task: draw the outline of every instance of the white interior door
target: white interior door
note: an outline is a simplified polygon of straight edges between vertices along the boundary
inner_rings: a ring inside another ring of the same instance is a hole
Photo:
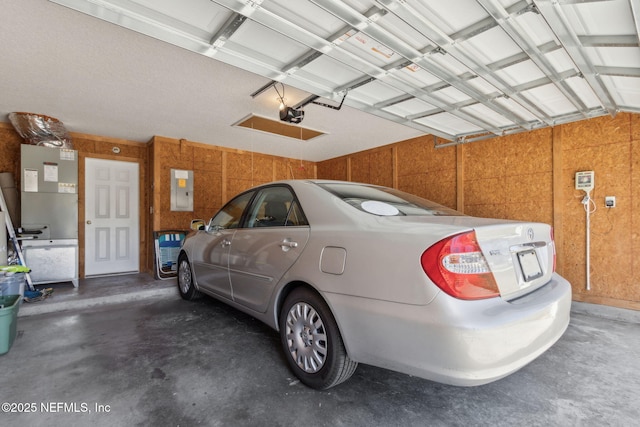
[[[139,163],[87,158],[85,162],[85,276],[89,276],[133,272],[139,272]]]

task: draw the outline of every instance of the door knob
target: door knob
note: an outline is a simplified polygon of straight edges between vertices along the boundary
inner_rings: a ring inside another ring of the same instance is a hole
[[[92,223],[91,220],[87,220],[86,223],[90,225]]]

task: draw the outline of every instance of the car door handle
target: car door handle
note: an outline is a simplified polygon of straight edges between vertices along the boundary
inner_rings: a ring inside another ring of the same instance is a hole
[[[279,244],[279,245],[282,249],[285,252],[293,248],[297,248],[298,247],[298,243],[293,241],[288,241],[290,240],[286,239]]]

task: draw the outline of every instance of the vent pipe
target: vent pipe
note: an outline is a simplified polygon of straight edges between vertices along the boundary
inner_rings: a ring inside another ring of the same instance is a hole
[[[71,138],[63,123],[57,119],[45,115],[20,112],[13,112],[8,115],[10,121],[17,132],[28,143],[34,145],[58,148],[73,149]]]

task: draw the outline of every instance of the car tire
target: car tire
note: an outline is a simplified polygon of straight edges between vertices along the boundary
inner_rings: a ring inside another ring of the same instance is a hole
[[[329,308],[323,299],[315,292],[307,288],[297,288],[288,295],[282,307],[279,318],[279,323],[281,340],[287,361],[291,369],[303,384],[315,389],[324,390],[340,384],[350,378],[356,370],[358,364],[350,359],[347,353],[335,320]]]
[[[193,300],[198,298],[202,295],[195,287],[190,264],[186,255],[183,252],[179,257],[178,261],[177,276],[177,283],[179,292],[181,297],[186,300]]]

